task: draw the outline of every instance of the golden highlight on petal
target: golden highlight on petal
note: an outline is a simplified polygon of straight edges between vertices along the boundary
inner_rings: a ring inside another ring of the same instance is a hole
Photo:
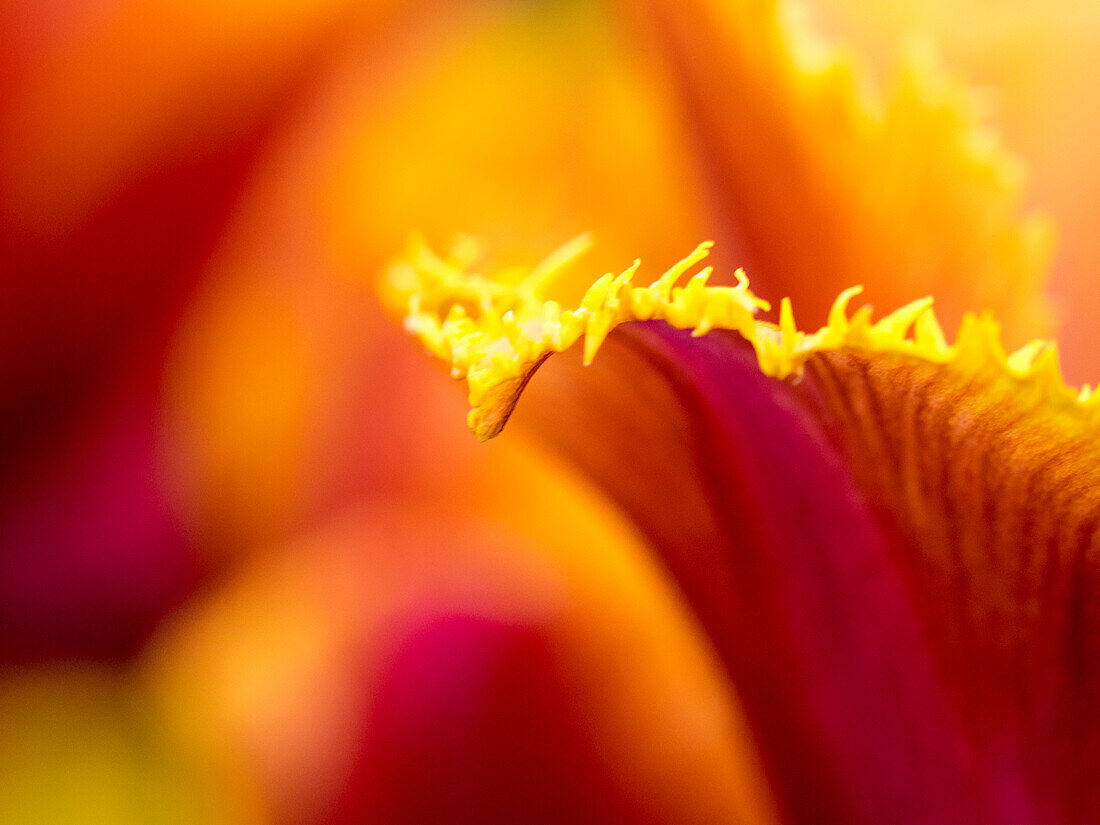
[[[899,61],[890,83],[880,83],[856,53],[819,35],[808,10],[796,0],[680,0],[647,5],[619,4],[651,37],[645,44],[652,54],[664,54],[712,183],[717,225],[733,231],[741,258],[759,282],[778,292],[798,295],[805,311],[823,312],[834,294],[848,283],[863,283],[874,301],[892,306],[920,289],[942,295],[940,315],[954,325],[969,306],[990,307],[1013,335],[1022,330],[1046,331],[1050,321],[1042,289],[1052,249],[1053,229],[1048,220],[1031,212],[1024,200],[1024,170],[985,119],[981,99],[943,67],[931,43],[914,40]]]
[[[584,340],[584,361],[591,364],[606,336],[618,325],[632,321],[659,320],[702,336],[712,329],[737,330],[754,348],[762,373],[779,379],[801,375],[807,360],[815,353],[848,350],[869,353],[892,353],[951,367],[954,372],[1007,383],[1022,400],[1046,403],[1087,423],[1096,423],[1100,401],[1093,388],[1070,389],[1061,375],[1055,343],[1036,339],[1010,354],[1002,347],[999,323],[988,313],[965,313],[954,344],[948,344],[928,297],[916,300],[873,322],[871,306],[864,305],[849,316],[848,303],[863,290],[858,285],[845,290],[835,299],[825,325],[812,334],[798,330],[789,298],[781,302],[778,324],[755,318],[757,312],[770,310],[770,304],[753,293],[743,270],[737,270],[735,287],[708,285],[712,267],[696,268],[707,257],[712,242],[706,242],[647,286],[635,286],[639,260],[618,275],[605,274],[591,285],[577,307],[567,308],[541,294],[554,277],[588,248],[589,238],[580,236],[553,253],[530,271],[509,270],[490,277],[474,271],[479,247],[469,238],[461,238],[446,257],[437,256],[420,237],[413,240],[406,252],[391,265],[383,285],[384,297],[394,311],[404,315],[405,329],[450,367],[453,378],[467,380],[469,392],[469,428],[483,441],[501,432],[526,382],[546,357]]]

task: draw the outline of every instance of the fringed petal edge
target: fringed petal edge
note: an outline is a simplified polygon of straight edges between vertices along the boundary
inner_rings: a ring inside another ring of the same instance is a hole
[[[762,373],[778,379],[800,378],[806,361],[816,353],[850,349],[865,352],[901,354],[966,373],[1011,381],[1015,390],[1089,425],[1100,419],[1100,396],[1094,387],[1071,388],[1063,379],[1054,342],[1035,339],[1009,354],[1002,343],[999,323],[989,312],[964,314],[954,344],[948,344],[929,297],[913,301],[875,322],[867,304],[849,314],[849,304],[863,289],[855,285],[836,296],[825,325],[813,333],[798,330],[789,298],[781,300],[778,324],[756,318],[771,305],[752,291],[744,271],[736,270],[734,287],[709,285],[712,267],[700,267],[713,244],[708,240],[645,287],[636,285],[639,260],[619,274],[606,273],[589,287],[579,305],[569,308],[541,296],[561,271],[589,248],[591,239],[583,234],[564,245],[529,271],[509,270],[490,278],[473,269],[481,252],[473,239],[462,237],[445,257],[435,254],[421,238],[413,238],[405,252],[390,265],[383,282],[383,298],[396,314],[404,315],[404,328],[451,368],[453,378],[466,380],[469,391],[468,427],[483,441],[500,433],[523,386],[547,356],[567,350],[583,338],[584,362],[591,363],[607,335],[618,325],[633,321],[660,320],[699,337],[714,329],[736,330],[753,346]]]

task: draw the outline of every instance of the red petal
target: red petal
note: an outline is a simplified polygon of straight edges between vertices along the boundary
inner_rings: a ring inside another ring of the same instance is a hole
[[[367,733],[367,747],[360,759],[352,785],[331,823],[466,823],[484,825],[492,823],[653,822],[621,789],[588,741],[585,721],[573,704],[546,638],[533,628],[503,624],[480,617],[442,617],[415,632],[405,641],[382,677]]]
[[[818,354],[808,362],[807,380],[796,389],[827,428],[858,482],[900,531],[926,627],[935,643],[938,667],[974,737],[1019,757],[1043,796],[1058,800],[1061,822],[1094,822],[1100,815],[1100,790],[1093,770],[1100,756],[1100,714],[1093,699],[1100,684],[1100,573],[1097,566],[1100,453],[1091,409],[1067,400],[1048,350],[1038,375],[1026,380],[1009,378],[996,369],[944,367],[901,356],[844,351]],[[1043,376],[1056,380],[1049,390]]]
[[[761,376],[752,350],[733,334],[715,333],[697,339],[662,326],[632,324],[613,333],[592,368],[578,369],[572,355],[550,359],[527,391],[549,401],[521,404],[516,418],[538,428],[606,487],[645,531],[696,610],[736,684],[791,822],[817,823],[1039,822],[1045,819],[1027,794],[1011,750],[980,753],[967,735],[919,618],[922,595],[909,575],[905,543],[884,532],[851,473],[789,385]]]

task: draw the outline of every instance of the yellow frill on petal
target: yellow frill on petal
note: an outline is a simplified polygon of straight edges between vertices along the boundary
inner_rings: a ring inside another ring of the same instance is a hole
[[[607,335],[618,325],[632,321],[660,320],[698,336],[713,329],[736,330],[754,347],[763,374],[780,379],[797,376],[813,353],[842,350],[897,353],[967,373],[994,371],[1026,392],[1092,422],[1100,405],[1093,388],[1071,389],[1061,376],[1055,343],[1035,340],[1010,354],[1002,347],[999,324],[989,313],[964,315],[955,343],[948,345],[928,297],[913,301],[875,322],[869,305],[848,314],[848,305],[862,287],[845,289],[834,302],[825,325],[812,334],[797,329],[789,299],[782,299],[778,324],[757,319],[755,314],[771,305],[754,294],[742,269],[735,272],[736,286],[709,286],[710,266],[691,273],[706,257],[712,244],[707,241],[647,286],[636,286],[638,260],[619,275],[605,274],[591,285],[578,306],[569,309],[541,297],[542,290],[590,244],[584,235],[563,246],[530,272],[508,271],[491,278],[471,270],[479,252],[475,242],[464,237],[445,258],[434,254],[421,239],[414,239],[406,253],[391,265],[382,288],[388,305],[404,316],[404,328],[451,368],[452,377],[467,380],[469,391],[469,428],[483,441],[500,433],[522,388],[547,355],[565,351],[584,338],[584,363],[591,363]]]
[[[914,39],[899,57],[890,81],[882,84],[857,53],[817,32],[811,13],[797,0],[663,0],[654,4],[629,4],[640,27],[652,35],[646,46],[653,54],[663,54],[707,166],[718,226],[733,231],[741,258],[759,280],[799,299],[804,311],[824,312],[835,294],[849,283],[861,283],[879,305],[894,305],[926,290],[940,296],[940,315],[954,326],[969,307],[989,307],[1011,334],[1045,334],[1052,324],[1043,290],[1053,248],[1054,226],[1030,208],[1025,199],[1026,168],[1000,141],[980,92],[974,92],[942,64],[932,42]]]

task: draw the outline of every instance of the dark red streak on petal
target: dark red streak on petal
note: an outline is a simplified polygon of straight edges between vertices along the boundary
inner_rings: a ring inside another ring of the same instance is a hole
[[[66,416],[77,398],[95,386],[132,347],[147,347],[150,335],[163,339],[167,324],[178,314],[218,236],[270,124],[239,144],[201,153],[172,166],[154,169],[133,183],[68,237],[44,239],[21,237],[18,227],[0,226],[0,246],[11,273],[3,288],[3,303],[14,311],[0,334],[0,420],[5,432],[19,431],[28,441]],[[17,449],[4,456],[2,470],[10,471],[12,460],[30,450],[30,442],[22,440]]]
[[[1100,487],[1096,486],[1100,455],[1092,429],[1043,404],[1015,385],[995,386],[986,375],[965,376],[911,358],[839,352],[820,355],[809,361],[807,379],[795,392],[814,387],[817,393],[803,399],[823,423],[863,490],[901,525],[924,626],[934,642],[940,670],[973,736],[1025,764],[1035,787],[1058,807],[1060,823],[1093,823],[1100,817],[1100,793],[1095,766],[1100,755],[1100,720],[1094,699],[1100,686],[1100,578],[1096,569],[1100,551]]]
[[[697,339],[659,324],[631,324],[612,333],[592,368],[581,369],[573,352],[548,361],[526,392],[533,397],[518,406],[516,421],[534,428],[604,486],[650,538],[716,647],[744,704],[788,822],[799,823],[943,823],[1051,821],[1029,799],[1015,763],[988,759],[974,748],[937,674],[901,554],[905,547],[884,532],[836,451],[787,384],[761,376],[751,349],[735,334],[713,334]]]
[[[191,147],[144,160],[130,177],[123,179],[71,228],[48,233],[24,225],[20,218],[0,208],[0,255],[6,275],[0,279],[0,307],[4,307],[5,323],[0,326],[0,432],[20,434],[0,456],[0,492],[24,459],[84,410],[77,409],[139,351],[161,351],[220,238],[257,161],[271,141],[304,104],[333,49],[347,35],[354,13],[336,16],[285,72],[285,79],[264,102],[246,108],[247,114],[227,136],[195,138]],[[181,124],[180,133],[204,135],[201,111],[198,124]],[[0,118],[12,116],[0,106]]]

